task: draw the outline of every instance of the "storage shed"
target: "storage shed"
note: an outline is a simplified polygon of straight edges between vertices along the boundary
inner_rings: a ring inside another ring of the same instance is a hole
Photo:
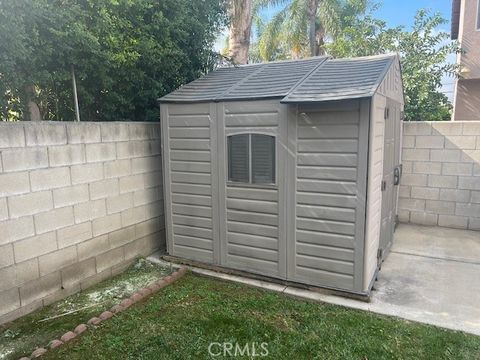
[[[396,54],[352,59],[334,59],[323,57],[218,69],[160,99],[163,155],[165,216],[167,233],[167,252],[173,256],[222,267],[254,273],[274,278],[365,295],[369,293],[380,264],[391,244],[395,225],[398,184],[400,175],[401,119],[404,101],[399,59]]]

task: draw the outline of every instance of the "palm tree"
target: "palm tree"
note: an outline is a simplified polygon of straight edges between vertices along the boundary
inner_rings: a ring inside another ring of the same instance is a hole
[[[252,22],[252,0],[229,0],[228,13],[230,21],[229,30],[229,38],[228,42],[229,48],[229,57],[234,64],[246,64],[248,61],[248,55],[250,43]]]
[[[306,13],[308,17],[308,36],[310,48],[310,52],[311,56],[317,56],[321,50],[319,42],[319,38],[323,39],[323,31],[324,33],[323,27],[321,23],[317,24],[317,12],[320,4],[320,0],[307,0],[306,5]],[[319,36],[317,39],[317,32]]]
[[[324,55],[324,44],[327,36],[334,38],[348,23],[355,16],[366,11],[368,0],[255,0],[253,12],[257,15],[262,8],[283,6],[266,25],[257,16],[256,22],[259,35],[256,47],[258,57],[263,60],[273,60],[283,53],[285,57],[298,58],[308,56],[315,56]]]

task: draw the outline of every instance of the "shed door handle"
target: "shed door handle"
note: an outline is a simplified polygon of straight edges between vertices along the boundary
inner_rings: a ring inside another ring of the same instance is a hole
[[[400,182],[401,170],[400,166],[398,166],[394,168],[394,185],[399,185]]]

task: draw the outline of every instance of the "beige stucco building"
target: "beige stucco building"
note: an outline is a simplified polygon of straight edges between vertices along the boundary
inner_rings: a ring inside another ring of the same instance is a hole
[[[454,109],[453,119],[457,121],[468,120],[480,120],[480,4],[480,0],[453,0],[452,7],[452,39],[458,39],[462,48],[462,52],[457,56],[457,61],[460,66],[459,70],[460,74],[455,86]]]

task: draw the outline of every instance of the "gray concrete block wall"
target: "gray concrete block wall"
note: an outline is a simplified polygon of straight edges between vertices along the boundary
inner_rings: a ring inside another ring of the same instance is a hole
[[[160,148],[160,126],[156,123],[117,122],[105,123],[18,122],[14,123],[0,123],[0,324],[9,321],[94,284],[125,269],[136,256],[144,256],[165,246]]]
[[[470,122],[404,122],[403,151],[402,160],[404,172],[401,182],[399,197],[399,208],[398,212],[400,221],[424,225],[435,225],[463,229],[480,230],[480,121]]]

